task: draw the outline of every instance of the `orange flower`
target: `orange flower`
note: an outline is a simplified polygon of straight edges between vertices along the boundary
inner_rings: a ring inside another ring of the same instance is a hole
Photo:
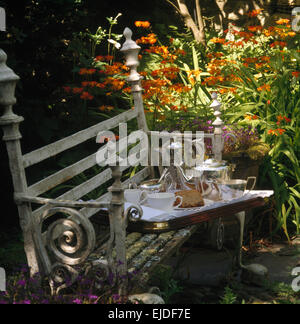
[[[136,27],[146,28],[150,28],[151,25],[150,22],[146,21],[136,21],[135,24]]]
[[[105,56],[98,56],[94,59],[97,61],[108,61],[108,62],[114,59],[114,57],[109,55]]]
[[[122,73],[124,71],[128,70],[128,68],[123,64],[119,62],[116,62],[112,65],[106,65],[104,66],[104,70],[99,71],[99,73],[103,73],[109,75],[114,75]]]
[[[91,82],[87,81],[83,81],[85,82],[82,82],[82,86],[85,87],[95,87],[99,84],[95,81],[89,81]]]
[[[141,43],[142,44],[148,44],[152,45],[156,43],[157,42],[156,35],[153,33],[149,33],[151,34],[147,34],[149,35],[145,37],[142,37],[136,41],[137,44]]]
[[[300,71],[294,71],[296,72],[292,72],[292,75],[296,78],[298,78],[300,75]]]
[[[288,123],[292,122],[291,121],[291,119],[290,118],[284,117],[285,121]]]
[[[81,70],[80,68],[79,74],[82,75],[91,75],[95,73],[96,71],[96,69],[90,69],[82,68]]]
[[[105,85],[109,85],[112,89],[112,90],[117,91],[123,90],[122,89],[125,85],[126,84],[124,80],[116,79],[118,78],[108,77],[104,82]]]
[[[246,115],[245,118],[246,119],[250,121],[253,120],[258,120],[259,118],[259,116],[255,115]]]
[[[219,43],[219,44],[223,44],[227,41],[225,39],[221,38],[219,38],[215,37],[210,40],[210,41],[216,44]]]
[[[94,98],[94,96],[87,92],[83,92],[80,97],[81,99],[86,100],[93,100]]]
[[[291,121],[291,119],[285,116],[280,115],[278,116],[277,117],[277,126],[278,124],[279,126],[284,119],[286,123],[290,123]]]
[[[75,87],[74,89],[73,87],[73,93],[75,94],[79,94],[83,92],[84,88],[79,88]]]
[[[99,110],[102,111],[111,111],[115,108],[112,106],[103,105],[99,107]]]
[[[276,24],[281,25],[285,25],[289,24],[290,20],[288,19],[280,19],[276,21]]]
[[[263,27],[262,29],[262,26],[248,26],[248,30],[253,33],[258,31],[262,31]]]
[[[282,41],[276,41],[269,46],[272,48],[276,47],[274,46],[279,46],[283,48],[287,46],[287,43]]]
[[[277,130],[279,133],[281,135],[287,131],[284,129],[277,129]]]
[[[268,56],[261,56],[260,59],[262,62],[269,62],[271,58]]]
[[[268,132],[269,135],[274,135],[278,136],[278,133],[277,135],[276,130],[270,129]]]
[[[70,93],[71,91],[71,87],[67,86],[64,86],[63,88],[66,93]]]
[[[274,29],[275,31],[275,27],[272,26],[267,29],[264,29],[263,32],[266,37],[269,37],[274,35],[275,34]]]
[[[273,135],[278,136],[283,134],[287,131],[285,129],[280,128],[273,130],[274,129],[270,129],[268,132],[269,135]]]
[[[271,89],[271,88],[269,84],[265,84],[260,87],[256,89],[259,91],[269,91],[270,93]]]
[[[258,58],[243,58],[244,61],[248,64],[252,63],[256,63],[258,60]]]
[[[254,10],[248,13],[245,14],[252,18],[254,18],[258,16],[264,9],[256,9],[258,10]]]

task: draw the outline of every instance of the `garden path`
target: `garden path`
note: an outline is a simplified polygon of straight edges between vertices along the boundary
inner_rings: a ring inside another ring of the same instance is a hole
[[[259,247],[255,252],[245,253],[244,264],[261,264],[268,268],[269,272],[268,276],[262,285],[242,282],[235,277],[232,277],[230,272],[231,266],[231,256],[235,252],[231,250],[226,250],[221,252],[217,252],[200,243],[192,248],[182,250],[180,254],[167,260],[165,264],[177,268],[176,277],[183,289],[182,293],[175,295],[174,298],[179,298],[180,302],[193,303],[211,303],[220,302],[221,297],[224,293],[224,287],[231,286],[239,298],[249,303],[267,303],[274,302],[278,296],[282,283],[286,287],[291,288],[292,281],[296,278],[292,276],[292,270],[296,267],[300,267],[300,237],[294,240],[290,246],[284,243],[273,243],[272,245]]]

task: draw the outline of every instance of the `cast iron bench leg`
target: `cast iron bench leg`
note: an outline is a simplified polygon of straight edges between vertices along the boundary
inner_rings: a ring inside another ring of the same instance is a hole
[[[238,220],[240,225],[240,235],[238,245],[237,263],[236,265],[240,268],[243,268],[242,259],[242,249],[244,237],[245,219],[245,212],[242,212],[235,214],[235,216]]]

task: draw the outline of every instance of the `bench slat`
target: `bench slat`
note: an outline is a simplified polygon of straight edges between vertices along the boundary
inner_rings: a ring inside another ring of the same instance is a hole
[[[112,174],[111,169],[108,169],[103,172],[99,174],[78,186],[58,197],[57,200],[71,200],[75,201],[84,196],[98,187],[102,185],[107,181],[108,181],[112,178]],[[33,212],[33,217],[37,217],[43,213],[48,207],[47,206],[43,206],[38,209],[34,211]]]
[[[52,189],[60,184],[65,182],[96,165],[96,152],[86,158],[68,167],[67,167],[60,171],[44,179],[33,185],[28,188],[28,194],[34,196],[38,196]]]
[[[29,153],[23,156],[23,163],[24,169],[43,161],[78,145],[92,138],[97,136],[100,131],[104,131],[112,129],[119,126],[120,123],[124,123],[136,118],[138,114],[136,110],[130,110],[108,120],[106,120],[98,124],[56,142],[43,147],[39,149]]]
[[[133,270],[138,271],[134,278],[135,282],[139,283],[138,285],[142,288],[147,286],[147,282],[148,282],[151,275],[157,266],[163,262],[169,257],[173,255],[198,229],[198,225],[193,225],[193,226],[185,228],[176,232],[175,234],[171,235],[169,240],[165,242],[165,246],[161,246],[161,249],[151,254],[150,250],[149,257],[146,258],[146,262],[142,262],[135,264],[142,267],[138,269],[134,269],[134,264],[129,264],[129,269]],[[159,235],[158,241],[161,236],[169,233],[170,232]],[[151,245],[149,248],[151,249]]]
[[[34,184],[28,188],[28,194],[32,196],[38,196],[57,186],[62,183],[66,182],[76,176],[89,169],[97,164],[97,154],[102,151],[105,152],[107,148],[107,145],[104,145],[98,152],[91,155],[68,167],[67,167],[60,171]],[[130,155],[125,162],[126,167],[121,168],[122,172],[128,168],[130,158],[135,156],[139,151],[143,152],[147,148],[141,148],[140,145],[135,145],[130,151]],[[128,143],[128,137],[126,137],[121,139],[119,145],[123,145],[122,143]],[[81,197],[85,195],[83,194]]]

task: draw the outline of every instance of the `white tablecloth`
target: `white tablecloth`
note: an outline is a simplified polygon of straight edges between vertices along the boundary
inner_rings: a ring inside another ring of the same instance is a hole
[[[174,210],[170,212],[161,211],[147,206],[141,206],[143,210],[143,214],[142,219],[143,221],[154,222],[158,222],[167,221],[181,217],[190,215],[196,212],[200,211],[205,211],[232,204],[243,201],[246,201],[258,197],[266,198],[267,197],[271,197],[275,192],[270,190],[266,191],[262,191],[254,190],[242,197],[228,201],[220,201],[218,202],[206,201],[207,203],[205,206],[194,209],[178,210]],[[133,204],[125,203],[125,209],[129,208]]]

